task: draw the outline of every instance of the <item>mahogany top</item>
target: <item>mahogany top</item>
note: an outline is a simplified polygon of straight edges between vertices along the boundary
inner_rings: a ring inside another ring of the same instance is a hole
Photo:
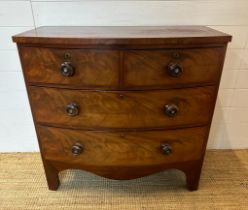
[[[181,44],[202,44],[206,43],[212,44],[225,43],[231,41],[231,36],[229,35],[204,26],[89,26],[86,27],[82,26],[44,26],[13,36],[13,42],[31,44],[50,44],[93,45],[130,45],[134,44],[147,45],[162,44],[166,45]]]

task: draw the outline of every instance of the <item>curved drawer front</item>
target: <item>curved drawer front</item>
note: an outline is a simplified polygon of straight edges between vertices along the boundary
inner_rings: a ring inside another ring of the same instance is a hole
[[[201,85],[205,83],[214,83],[218,81],[221,71],[221,63],[223,59],[224,52],[224,48],[203,48],[201,49],[186,49],[164,50],[149,50],[151,51],[139,50],[127,51],[124,55],[124,85],[128,88],[132,89],[147,88],[179,87],[184,86],[188,86],[196,84]]]
[[[96,129],[103,128],[169,128],[179,126],[203,124],[207,124],[210,120],[215,92],[215,87],[211,86],[207,87],[192,88],[172,90],[150,91],[114,92],[108,92],[69,90],[37,87],[29,86],[31,101],[36,122],[60,126],[80,128],[92,128]],[[171,109],[171,113],[168,114],[168,109]],[[177,110],[173,109],[175,106]]]
[[[118,86],[118,75],[119,55],[117,51],[101,50],[91,50],[69,49],[38,48],[30,47],[22,47],[21,50],[25,74],[29,83],[43,83],[55,85],[60,85],[77,87],[88,88],[100,87],[109,88],[114,88]],[[66,64],[68,68],[65,68]],[[64,69],[61,68],[63,65]]]
[[[163,164],[187,161],[200,159],[203,148],[203,144],[207,134],[207,127],[203,127],[183,129],[162,131],[127,132],[104,132],[84,131],[38,126],[38,135],[42,145],[42,151],[45,159],[79,164],[84,165],[115,166],[123,166],[146,165]],[[166,151],[164,145],[168,145],[170,148],[170,152]],[[79,149],[80,150],[75,150],[75,144]]]

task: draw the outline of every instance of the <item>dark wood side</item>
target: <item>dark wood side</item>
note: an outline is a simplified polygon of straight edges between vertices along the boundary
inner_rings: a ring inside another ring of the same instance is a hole
[[[59,170],[54,167],[51,161],[47,161],[45,160],[43,155],[42,152],[40,153],[43,164],[44,169],[48,186],[49,190],[57,190],[60,184],[59,175],[58,177]],[[26,75],[22,57],[23,57],[20,44],[17,44],[18,52],[19,52],[19,56],[22,68],[23,76],[27,92],[30,106],[32,114],[34,124],[38,141],[39,147],[41,151],[42,147],[37,131],[37,125],[36,120],[34,116],[34,110],[35,108],[30,99],[30,93],[28,87],[28,83]]]
[[[197,190],[198,188],[202,168],[206,150],[211,126],[214,113],[214,111],[217,99],[219,89],[220,85],[221,77],[223,70],[225,59],[227,46],[227,42],[226,44],[221,47],[223,47],[222,62],[220,66],[220,74],[218,78],[218,81],[216,85],[216,89],[215,93],[214,98],[212,109],[210,113],[210,116],[211,120],[208,126],[208,130],[207,135],[204,142],[203,148],[203,152],[202,152],[200,161],[195,166],[192,170],[188,171],[187,174],[186,179],[189,191],[190,190]]]
[[[220,67],[222,60],[223,48],[198,48],[194,49],[153,50],[137,50],[125,51],[123,64],[124,72],[124,87],[130,89],[139,89],[160,88],[185,87],[196,84],[201,85],[201,86],[207,83],[216,83],[220,73]],[[173,66],[171,65],[179,65],[182,72],[177,75],[171,75],[168,68]]]
[[[146,91],[134,91],[130,92],[124,91],[111,92],[89,91],[70,90],[29,86],[30,99],[34,107],[34,115],[38,123],[55,126],[82,129],[116,129],[173,128],[181,126],[188,126],[208,124],[213,104],[213,97],[215,93],[215,87],[211,86],[194,88],[189,88],[174,90]],[[177,114],[173,117],[169,117],[166,113],[165,105],[174,105],[179,108]],[[75,116],[70,116],[66,111],[66,107],[72,103],[77,105],[78,114]]]
[[[28,83],[43,84],[54,84],[61,85],[69,87],[71,86],[79,88],[95,88],[114,89],[118,88],[119,82],[119,77],[118,73],[119,69],[119,55],[118,51],[112,50],[93,50],[71,49],[55,49],[47,48],[25,47],[21,47],[23,64]],[[73,69],[73,74],[68,76],[63,75],[61,71],[61,65],[65,64],[66,61]]]

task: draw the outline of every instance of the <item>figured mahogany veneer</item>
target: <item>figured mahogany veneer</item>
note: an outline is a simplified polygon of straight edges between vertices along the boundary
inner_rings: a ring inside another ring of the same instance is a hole
[[[215,93],[215,87],[211,86],[173,90],[142,91],[114,92],[85,91],[48,88],[30,86],[30,99],[35,105],[34,115],[38,123],[55,126],[76,128],[81,129],[89,129],[116,128],[120,129],[137,128],[169,128],[194,125],[203,125],[209,123],[211,116],[209,115],[213,108],[213,100]],[[165,106],[171,104],[175,104],[179,109],[177,114],[173,117],[167,116]],[[78,114],[75,116],[70,116],[66,111],[67,105],[73,102],[78,105]]]
[[[123,70],[124,68],[124,86],[128,88],[137,89],[143,88],[147,89],[156,87],[158,88],[187,86],[197,84],[212,83],[212,84],[217,82],[220,75],[219,69],[223,59],[223,48],[198,48],[196,49],[184,49],[162,50],[152,50],[148,51],[142,50],[136,50],[129,51],[124,53]],[[170,76],[167,69],[170,64],[177,64],[181,65],[182,69],[182,73],[177,77]]]
[[[23,64],[26,70],[27,77],[29,84],[47,84],[53,86],[64,86],[68,88],[73,88],[116,89],[123,86],[126,89],[142,89],[173,87],[187,86],[197,84],[212,84],[218,81],[220,71],[218,71],[221,64],[224,48],[210,48],[162,50],[153,50],[147,51],[141,50],[123,51],[123,67],[119,67],[119,63],[121,58],[121,53],[113,50],[104,50],[60,49],[46,48],[22,47],[23,60]],[[169,64],[178,64],[182,66],[184,72],[177,78],[173,77],[167,73]],[[74,67],[74,72],[72,76],[61,76],[61,72],[58,70],[64,62],[68,62]],[[123,68],[123,80],[122,80],[119,68]]]
[[[38,126],[38,132],[41,140],[42,148],[45,159],[50,160],[81,166],[96,165],[102,168],[110,166],[123,166],[127,167],[142,166],[148,166],[168,163],[175,163],[181,161],[188,161],[200,159],[203,148],[203,143],[207,133],[207,127],[200,127],[183,129],[160,131],[127,132],[86,131],[65,129],[42,126]],[[77,156],[73,155],[71,151],[73,145],[80,144],[82,147],[82,154]],[[161,145],[166,144],[171,145],[171,154],[165,155]],[[111,173],[109,173],[107,178],[113,178]],[[122,179],[121,175],[118,179]],[[93,162],[88,160],[95,160]]]
[[[148,175],[168,169],[179,169],[185,173],[188,190],[197,190],[217,94],[226,50],[227,43],[231,40],[231,36],[203,26],[161,26],[159,27],[42,27],[14,36],[13,40],[17,43],[37,134],[49,189],[56,190],[60,184],[58,173],[66,169],[82,169],[112,179],[132,179]]]
[[[109,89],[110,88],[114,89],[114,88],[118,87],[119,81],[118,75],[119,63],[119,55],[117,51],[111,50],[93,50],[71,49],[58,49],[27,47],[22,48],[23,60],[23,64],[26,71],[27,78],[29,83],[42,83],[62,85],[77,87],[96,87],[101,88],[101,87]],[[74,72],[72,76],[62,76],[59,70],[64,62],[69,62],[75,68]]]

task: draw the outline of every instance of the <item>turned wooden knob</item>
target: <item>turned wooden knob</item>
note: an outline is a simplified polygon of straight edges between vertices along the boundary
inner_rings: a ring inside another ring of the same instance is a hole
[[[80,155],[83,151],[83,146],[81,144],[77,143],[72,146],[72,150],[71,150],[73,155],[75,156]]]
[[[177,114],[179,110],[178,106],[174,104],[169,104],[165,105],[165,112],[167,116],[171,117],[175,117]]]
[[[75,72],[75,68],[72,66],[70,62],[65,62],[61,64],[61,68],[60,71],[61,69],[61,74],[66,77],[70,77],[73,76],[74,72]]]
[[[168,69],[166,70],[168,70],[168,74],[173,77],[178,77],[183,73],[183,69],[181,65],[180,64],[172,63],[168,65]]]
[[[163,153],[163,154],[168,155],[170,155],[172,152],[172,148],[169,144],[165,143],[166,144],[161,144],[161,149]]]
[[[79,106],[75,103],[71,102],[73,103],[69,103],[66,107],[66,111],[69,116],[75,116],[79,114]]]

